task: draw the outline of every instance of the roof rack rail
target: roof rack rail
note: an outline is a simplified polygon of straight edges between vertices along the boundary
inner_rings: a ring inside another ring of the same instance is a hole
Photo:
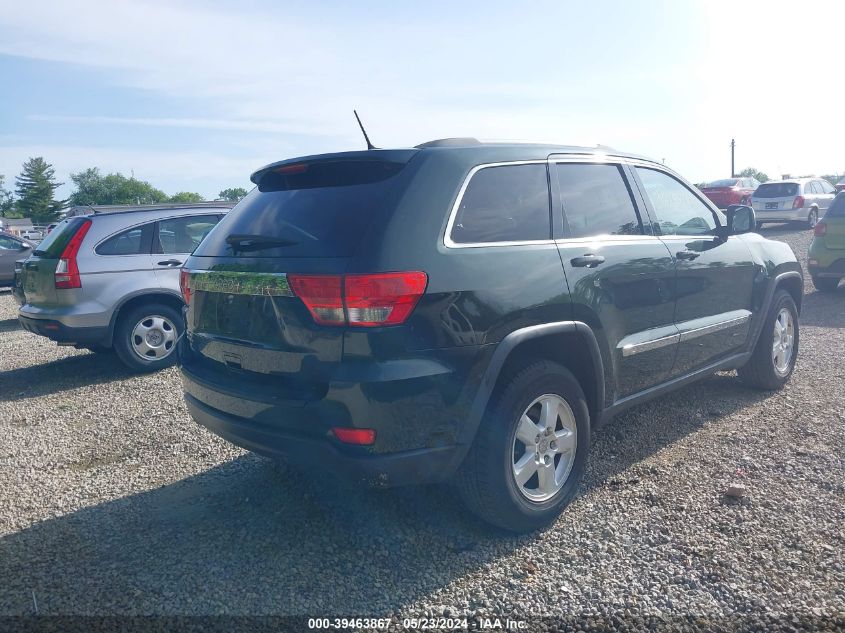
[[[455,147],[473,145],[480,145],[481,143],[478,139],[470,137],[456,137],[452,138],[437,139],[414,146],[419,149],[438,147]]]

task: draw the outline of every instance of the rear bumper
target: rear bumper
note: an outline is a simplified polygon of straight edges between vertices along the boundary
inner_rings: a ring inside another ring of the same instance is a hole
[[[24,329],[35,334],[46,337],[56,342],[74,344],[96,344],[103,345],[110,340],[108,327],[70,327],[56,320],[31,318],[19,313],[18,319]]]
[[[376,486],[397,486],[413,484],[442,482],[453,473],[464,453],[459,446],[440,446],[382,454],[365,453],[353,454],[334,444],[330,438],[320,439],[287,433],[259,425],[249,420],[228,415],[204,404],[186,392],[185,398],[189,412],[195,421],[220,437],[236,445],[267,457],[282,458],[303,469],[313,469]]]
[[[492,352],[487,346],[455,348],[421,353],[413,358],[382,361],[351,361],[338,363],[325,383],[293,384],[302,375],[260,374],[223,368],[193,352],[184,336],[177,349],[186,401],[196,421],[234,444],[264,455],[285,457],[306,466],[312,464],[384,486],[445,481],[457,469],[475,432],[468,422],[485,355]],[[332,427],[374,428],[377,438],[372,446],[353,446],[339,442],[331,431]]]
[[[808,264],[808,270],[811,276],[822,278],[828,277],[833,278],[841,278],[845,277],[845,257],[843,257],[833,261],[825,266],[823,261],[819,261],[819,265]]]
[[[806,221],[810,211],[809,207],[800,209],[776,210],[768,211],[755,209],[756,222],[781,222]]]

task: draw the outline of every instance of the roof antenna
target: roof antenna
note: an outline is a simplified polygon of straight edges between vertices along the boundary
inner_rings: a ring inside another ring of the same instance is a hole
[[[356,118],[360,128],[366,141],[368,150],[378,149],[371,142],[366,132],[359,116],[358,115],[356,110],[352,110]]]

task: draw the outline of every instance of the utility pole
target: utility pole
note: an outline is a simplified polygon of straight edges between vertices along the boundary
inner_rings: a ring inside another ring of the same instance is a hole
[[[735,177],[735,139],[731,139],[731,178]]]

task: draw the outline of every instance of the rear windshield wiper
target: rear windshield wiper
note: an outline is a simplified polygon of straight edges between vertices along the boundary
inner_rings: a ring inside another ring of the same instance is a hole
[[[271,237],[262,235],[242,234],[235,234],[227,237],[225,241],[236,251],[246,252],[266,249],[270,248],[292,246],[300,243],[297,241],[288,239]]]

